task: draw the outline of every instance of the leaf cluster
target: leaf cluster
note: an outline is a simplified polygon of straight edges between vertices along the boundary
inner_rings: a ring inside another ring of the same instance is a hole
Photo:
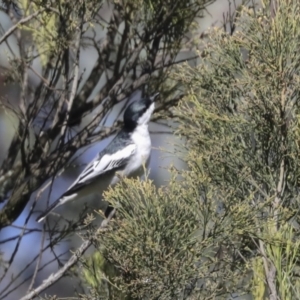
[[[10,227],[22,213],[26,213],[22,229],[18,227],[19,233],[1,241],[2,244],[16,242],[6,261],[1,262],[3,270],[0,280],[3,285],[0,292],[0,297],[12,297],[19,287],[27,285],[25,299],[29,299],[41,293],[67,273],[75,274],[70,270],[90,245],[91,234],[79,249],[78,256],[73,254],[56,273],[37,286],[38,277],[46,265],[56,261],[58,266],[62,265],[61,258],[63,254],[57,254],[56,246],[68,235],[75,235],[79,227],[89,231],[81,217],[87,211],[78,208],[82,213],[79,218],[71,216],[72,221],[68,221],[70,211],[60,214],[52,214],[45,223],[45,229],[41,234],[42,238],[38,254],[21,270],[15,266],[17,256],[21,249],[20,244],[24,237],[40,229],[27,230],[29,221],[45,208],[46,200],[53,191],[53,183],[67,168],[75,166],[78,158],[76,152],[80,149],[116,133],[121,124],[115,115],[113,119],[108,117],[116,104],[122,104],[121,112],[127,106],[129,97],[137,91],[144,97],[160,91],[162,98],[156,110],[162,117],[170,114],[170,108],[178,102],[179,96],[169,99],[172,89],[169,79],[169,71],[173,65],[178,63],[178,55],[182,48],[192,48],[191,37],[188,32],[197,18],[202,16],[204,8],[214,0],[168,1],[153,0],[149,1],[113,1],[17,0],[3,2],[1,9],[11,21],[11,27],[5,31],[0,38],[0,44],[7,45],[7,55],[10,65],[3,74],[8,84],[13,82],[20,92],[13,103],[4,97],[0,100],[8,114],[14,114],[16,122],[14,136],[8,145],[8,150],[0,168],[0,200],[3,204],[0,211],[0,228]],[[48,249],[53,257],[48,263],[41,259],[43,253],[48,253]],[[84,67],[84,58],[89,61],[90,70],[86,71]],[[84,51],[91,51],[94,55],[94,61],[89,58]],[[94,288],[100,279],[96,277],[94,281],[89,281]],[[21,275],[28,270],[30,274],[23,280]],[[178,281],[182,282],[187,281],[186,277],[179,276]],[[134,294],[137,289],[128,289],[128,293]]]
[[[123,184],[108,192],[106,198],[117,207],[118,215],[107,232],[99,238],[99,252],[116,268],[115,283],[124,295],[133,299],[225,299],[230,294],[240,295],[251,293],[257,299],[295,299],[299,293],[299,219],[299,134],[299,77],[300,5],[298,1],[280,1],[273,12],[265,1],[261,10],[243,9],[236,25],[237,31],[230,35],[218,29],[212,31],[198,67],[180,66],[172,76],[186,95],[174,111],[179,123],[176,133],[184,139],[185,159],[189,167],[188,171],[171,171],[173,178],[166,187],[155,189],[150,181],[124,180]]]

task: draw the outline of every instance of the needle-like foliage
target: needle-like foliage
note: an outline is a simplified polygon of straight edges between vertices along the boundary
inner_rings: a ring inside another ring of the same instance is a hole
[[[105,196],[118,207],[118,216],[107,233],[99,237],[99,251],[115,268],[114,284],[130,299],[227,299],[231,295],[251,294],[255,299],[299,299],[299,204],[300,158],[299,154],[300,76],[300,1],[282,1],[264,1],[261,10],[244,9],[238,19],[235,32],[230,35],[221,30],[213,30],[199,65],[193,69],[186,65],[178,68],[172,76],[186,95],[175,110],[179,125],[177,132],[182,138],[187,153],[184,158],[189,167],[188,171],[171,171],[173,178],[166,187],[156,190],[149,181],[144,182],[127,180]]]
[[[83,223],[87,212],[93,211],[89,206],[87,210],[81,202],[60,214],[55,213],[46,220],[43,228],[34,221],[38,213],[46,209],[57,195],[68,188],[68,183],[56,179],[76,165],[83,148],[114,135],[122,125],[120,116],[133,97],[145,97],[160,91],[161,96],[156,106],[154,121],[171,115],[170,108],[178,103],[180,95],[173,96],[173,87],[168,83],[170,70],[175,65],[183,62],[178,54],[188,53],[187,59],[195,59],[192,30],[203,15],[206,7],[215,0],[166,1],[162,0],[102,0],[3,0],[0,4],[1,17],[0,32],[1,61],[6,63],[5,68],[1,68],[0,81],[14,88],[13,100],[1,94],[0,102],[1,116],[5,113],[14,120],[12,127],[13,137],[3,142],[5,151],[0,169],[0,214],[1,248],[4,253],[0,258],[0,299],[30,299],[43,294],[46,289],[59,281],[67,273],[76,276],[71,270],[92,244],[93,235],[88,236],[86,224],[91,222]],[[24,268],[17,265],[18,257],[23,253],[24,238],[38,233],[41,240],[34,248],[28,262],[24,262]],[[79,229],[85,240],[74,255],[58,244],[76,236]],[[54,276],[47,268],[56,268]],[[59,193],[55,188],[62,182]],[[27,293],[17,294],[22,288]],[[6,25],[1,21],[10,20]],[[11,233],[7,237],[4,230]],[[114,109],[119,109],[119,116]],[[70,254],[68,260],[63,259]]]

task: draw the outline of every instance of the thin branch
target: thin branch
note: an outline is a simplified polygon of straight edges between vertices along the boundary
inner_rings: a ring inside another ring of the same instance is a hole
[[[70,118],[70,112],[72,108],[76,94],[77,89],[78,85],[79,71],[79,67],[80,47],[80,43],[82,32],[82,27],[77,37],[76,44],[75,49],[76,47],[76,59],[75,63],[74,74],[73,83],[69,100],[68,102],[67,115],[65,119],[65,121],[61,129],[61,137],[63,138],[65,135],[66,130],[69,118]]]
[[[31,279],[32,275],[30,273],[30,275],[26,277],[19,283],[11,289],[4,294],[3,293],[0,297],[1,300],[3,299],[7,299],[7,296],[11,294],[12,292],[16,291],[20,287],[26,282]],[[43,266],[39,268],[39,272],[40,271],[44,269],[49,265],[56,261],[56,258],[54,258],[44,264],[43,265]],[[69,251],[66,251],[62,253],[61,252],[60,257],[62,257]],[[27,269],[29,265],[31,265],[32,264],[28,264],[26,268]],[[11,284],[5,289],[6,290]],[[19,272],[19,276],[21,275]],[[13,281],[9,282],[12,283]]]
[[[278,221],[279,223],[278,217],[278,213],[279,215],[278,209],[281,203],[282,195],[282,193],[284,189],[284,180],[285,166],[284,159],[282,159],[281,162],[280,166],[280,170],[279,179],[276,191],[276,196],[273,202],[274,214],[274,216],[276,224],[276,230],[278,230],[278,225],[279,227]]]
[[[34,284],[39,270],[40,265],[42,258],[44,241],[45,241],[46,234],[45,230],[43,230],[41,242],[41,247],[40,245],[41,250],[39,251],[39,255],[37,261],[33,276],[32,277],[31,282],[29,286],[27,291],[33,290],[32,289]]]
[[[269,299],[271,300],[275,300],[279,299],[277,295],[276,282],[276,269],[273,262],[270,261],[268,262],[267,256],[265,251],[264,244],[262,240],[260,240],[259,243],[259,248],[262,255],[263,262],[265,271],[265,274],[267,282],[269,289]]]
[[[17,30],[20,25],[24,24],[29,21],[31,20],[47,9],[49,8],[44,8],[22,19],[8,30],[6,32],[1,38],[0,41],[0,45],[16,30]]]
[[[64,266],[55,273],[50,275],[40,286],[36,288],[20,299],[21,300],[28,300],[32,299],[37,296],[46,289],[51,286],[55,283],[67,273],[80,259],[84,254],[86,250],[90,247],[95,239],[95,238],[99,232],[106,230],[106,227],[108,223],[112,218],[114,216],[115,210],[114,208],[106,220],[101,225],[98,229],[95,236],[91,236],[88,240],[84,241],[77,251],[75,252]]]

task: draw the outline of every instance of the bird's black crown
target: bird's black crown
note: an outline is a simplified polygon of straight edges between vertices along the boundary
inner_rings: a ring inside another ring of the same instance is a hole
[[[141,99],[130,104],[126,109],[124,115],[124,125],[128,130],[132,130],[138,125],[138,121],[142,118],[149,108],[154,101],[158,94],[158,93],[154,95],[154,96]]]

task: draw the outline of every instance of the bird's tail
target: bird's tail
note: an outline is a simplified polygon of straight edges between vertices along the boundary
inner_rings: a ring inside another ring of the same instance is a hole
[[[62,204],[61,198],[58,199],[51,204],[46,210],[47,211],[45,211],[36,218],[36,221],[39,222],[43,221],[52,210],[54,210],[54,209]]]

